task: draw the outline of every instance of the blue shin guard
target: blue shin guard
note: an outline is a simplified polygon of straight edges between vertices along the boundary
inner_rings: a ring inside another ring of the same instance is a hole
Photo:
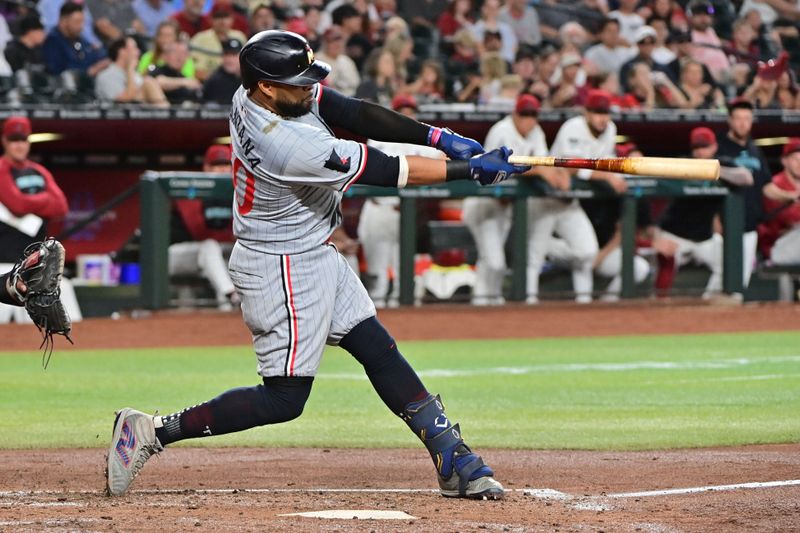
[[[439,476],[439,482],[442,494],[446,496],[485,499],[497,499],[503,496],[502,486],[492,478],[493,472],[478,455],[472,452],[461,437],[459,425],[451,423],[444,412],[444,408],[439,396],[428,395],[424,400],[407,404],[401,416],[426,447],[431,455]]]

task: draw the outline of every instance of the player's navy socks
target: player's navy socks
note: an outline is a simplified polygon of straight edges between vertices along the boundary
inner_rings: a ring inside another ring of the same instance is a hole
[[[415,372],[398,350],[395,341],[377,319],[373,316],[356,325],[350,332],[341,339],[339,346],[345,349],[360,363],[364,366],[367,375],[379,396],[393,413],[400,415],[408,403],[425,398],[429,394]]]
[[[311,390],[314,377],[274,377],[264,379],[264,385],[232,389],[209,401],[161,418],[160,422],[156,419],[156,436],[163,446],[179,440],[236,432],[263,425],[288,421],[300,416]]]

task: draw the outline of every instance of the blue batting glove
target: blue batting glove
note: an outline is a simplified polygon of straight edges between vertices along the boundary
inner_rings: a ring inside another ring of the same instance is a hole
[[[481,144],[476,140],[458,135],[448,128],[441,128],[431,127],[428,134],[428,144],[444,152],[450,159],[457,160],[465,160],[470,158],[475,155],[483,153],[484,150]]]
[[[506,147],[502,147],[472,158],[469,161],[470,172],[472,179],[479,182],[483,185],[491,185],[502,182],[511,174],[524,172],[530,169],[531,165],[515,165],[508,162],[508,158],[514,152]]]

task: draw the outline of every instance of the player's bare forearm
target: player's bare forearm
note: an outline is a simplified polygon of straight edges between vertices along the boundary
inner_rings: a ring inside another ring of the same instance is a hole
[[[446,182],[446,161],[438,159],[434,159],[418,156],[406,156],[408,167],[408,176],[407,185],[431,185]]]

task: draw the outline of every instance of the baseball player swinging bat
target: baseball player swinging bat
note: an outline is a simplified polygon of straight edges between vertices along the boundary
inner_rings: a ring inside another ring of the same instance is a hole
[[[576,158],[521,156],[509,156],[509,163],[537,166],[576,168],[583,168],[593,170],[616,172],[627,174],[689,180],[718,180],[720,173],[720,162],[715,159],[700,159],[649,157],[603,158],[594,159],[586,158]]]

